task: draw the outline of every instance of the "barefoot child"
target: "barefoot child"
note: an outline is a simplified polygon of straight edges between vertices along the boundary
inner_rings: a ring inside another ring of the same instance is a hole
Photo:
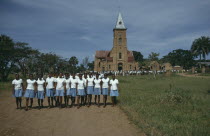
[[[59,76],[55,81],[56,94],[54,95],[57,97],[57,101],[59,108],[62,108],[62,97],[63,97],[65,92],[64,92],[66,88],[65,85],[65,79],[63,78],[63,74],[61,73],[60,72]]]
[[[28,110],[29,98],[30,100],[30,108],[32,108],[33,104],[33,99],[35,96],[35,86],[36,80],[33,79],[33,74],[30,74],[29,79],[27,79],[26,84],[27,87],[25,92],[24,96],[26,99],[26,110],[25,108],[26,112]]]
[[[12,91],[13,95],[16,99],[17,110],[18,109],[22,109],[21,102],[22,104],[22,97],[21,99],[24,89],[23,83],[22,79],[19,78],[19,74],[15,74],[15,78],[12,82],[12,89],[13,87]]]
[[[94,90],[95,100],[95,104],[97,100],[98,97],[98,103],[97,104],[99,108],[100,106],[100,101],[101,87],[101,79],[99,79],[99,74],[96,74],[96,77],[93,82],[94,82]]]
[[[116,98],[118,95],[119,97],[119,91],[118,93],[119,88],[118,84],[119,86],[119,82],[115,77],[115,75],[113,75],[111,80],[110,81],[109,85],[110,83],[110,94],[112,102],[112,106],[115,106],[117,101]]]
[[[76,92],[77,81],[78,81],[75,76],[75,74],[73,74],[71,79],[70,80],[70,86],[71,90],[70,88],[71,103],[71,107],[74,106],[75,106],[75,102]]]
[[[109,79],[105,73],[104,78],[102,78],[102,91],[103,99],[104,107],[103,105],[104,109],[106,107],[106,103],[108,94],[109,83]]]
[[[54,87],[54,82],[55,78],[51,76],[53,75],[50,73],[48,78],[46,80],[46,95],[48,98],[48,107],[49,105],[48,109],[49,108],[53,107],[53,100],[55,88]]]
[[[43,108],[43,106],[44,94],[46,90],[45,85],[45,81],[42,77],[42,75],[39,75],[39,77],[37,81],[36,80],[37,88],[37,93],[38,103],[39,109]]]
[[[88,96],[87,95],[88,99],[88,108],[91,104],[92,98],[94,86],[93,87],[93,82],[94,78],[93,78],[91,73],[90,73],[88,78],[87,79],[87,83],[86,81],[87,85],[86,84],[87,88],[87,94]]]
[[[84,103],[85,89],[84,91],[85,87],[85,82],[82,78],[82,73],[81,75],[80,73],[79,78],[77,82],[77,103],[78,105],[77,107],[78,109],[82,106],[80,105]],[[81,103],[79,103],[80,99],[81,97]]]

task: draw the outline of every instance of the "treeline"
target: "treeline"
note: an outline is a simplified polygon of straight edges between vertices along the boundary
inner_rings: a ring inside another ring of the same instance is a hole
[[[32,73],[43,74],[51,72],[55,73],[62,72],[69,72],[74,73],[82,71],[91,70],[93,70],[94,65],[93,62],[90,62],[88,57],[85,57],[80,65],[78,60],[76,56],[72,56],[71,58],[67,59],[68,58],[63,58],[54,53],[50,52],[51,53],[43,53],[36,49],[34,49],[27,44],[29,43],[19,42],[14,42],[14,40],[8,36],[4,35],[0,35],[0,80],[5,82],[8,78],[9,74],[21,72],[22,76],[26,78],[27,74]]]
[[[199,38],[194,40],[189,50],[177,49],[170,52],[165,56],[164,56],[161,58],[159,58],[160,53],[151,52],[147,58],[143,58],[145,57],[140,53],[142,52],[133,51],[134,56],[136,61],[140,62],[139,63],[139,67],[143,67],[148,68],[149,64],[150,66],[151,61],[156,61],[160,63],[161,64],[169,62],[172,66],[177,66],[175,65],[182,66],[183,66],[184,69],[189,69],[193,66],[198,66],[198,63],[196,62],[209,62],[209,60],[206,60],[206,56],[210,53],[210,37],[206,36],[202,36]],[[194,60],[197,58],[199,58],[199,60]],[[199,67],[201,67],[201,64],[199,64]]]

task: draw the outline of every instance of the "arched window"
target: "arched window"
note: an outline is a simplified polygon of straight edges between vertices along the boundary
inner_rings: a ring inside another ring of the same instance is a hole
[[[122,59],[122,55],[123,54],[119,53],[119,59]]]
[[[99,65],[100,68],[100,61],[98,65]]]

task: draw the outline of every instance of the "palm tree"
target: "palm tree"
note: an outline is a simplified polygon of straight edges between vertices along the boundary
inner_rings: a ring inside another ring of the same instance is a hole
[[[208,37],[203,36],[199,38],[194,40],[192,44],[191,49],[192,53],[196,56],[199,56],[200,58],[200,62],[201,62],[201,58],[202,56],[205,61],[206,59],[206,54],[207,56],[210,52],[210,38]],[[201,63],[200,65],[201,68]]]

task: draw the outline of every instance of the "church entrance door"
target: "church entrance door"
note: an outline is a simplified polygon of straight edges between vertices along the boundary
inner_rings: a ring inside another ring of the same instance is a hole
[[[121,71],[123,70],[123,64],[122,63],[118,63],[118,70]]]

